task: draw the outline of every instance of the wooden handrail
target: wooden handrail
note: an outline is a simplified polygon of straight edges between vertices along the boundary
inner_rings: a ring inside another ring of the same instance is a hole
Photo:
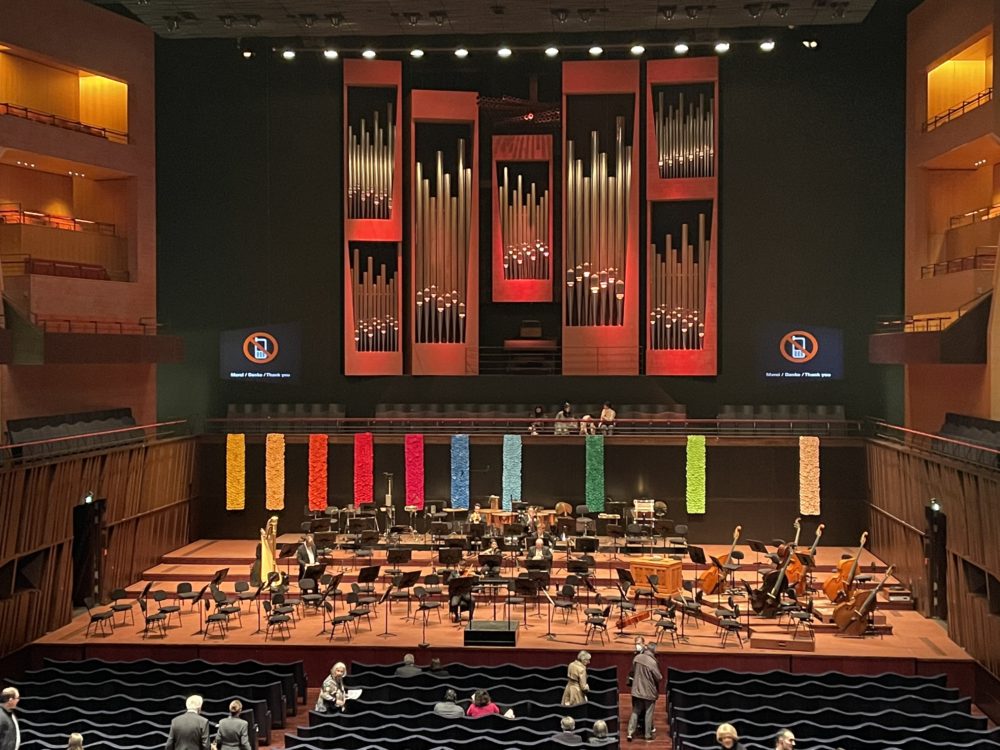
[[[912,429],[890,424],[881,420],[871,419],[872,423],[875,430],[882,428],[924,438],[931,441],[939,441],[989,453],[1000,456],[1000,450],[989,447],[985,445],[963,441],[938,434],[927,433]],[[888,436],[880,435],[880,437],[890,437]]]
[[[74,434],[26,442],[0,444],[0,452],[4,451],[8,452],[26,447],[54,444],[84,438],[132,432],[143,431],[188,424],[188,420],[183,419],[169,421],[104,430],[95,432]]]

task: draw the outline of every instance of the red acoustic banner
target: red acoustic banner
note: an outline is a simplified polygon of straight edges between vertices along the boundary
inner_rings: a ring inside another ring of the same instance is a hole
[[[564,154],[562,299],[562,371],[564,375],[639,375],[639,166],[639,61],[577,61],[563,63],[563,136]]]
[[[552,302],[552,195],[552,173],[553,139],[551,135],[494,135],[492,139],[492,294],[493,302]]]
[[[646,258],[645,371],[648,375],[696,376],[717,374],[718,172],[718,112],[719,90],[718,57],[713,56],[670,60],[656,60],[647,62],[646,171],[647,221]]]
[[[403,292],[402,278],[403,176],[401,97],[402,83],[400,61],[343,60],[343,72],[344,258],[344,363],[346,375],[401,375],[403,371],[402,334],[401,324]]]
[[[328,498],[328,436],[324,434],[310,434],[309,439],[308,468],[308,505],[311,512],[322,512],[327,508]]]
[[[374,501],[373,490],[373,433],[357,433],[354,437],[354,503],[356,507]]]
[[[405,479],[406,488],[405,505],[421,511],[424,507],[424,490],[425,486],[424,465],[424,436],[420,434],[407,434],[405,438]]]

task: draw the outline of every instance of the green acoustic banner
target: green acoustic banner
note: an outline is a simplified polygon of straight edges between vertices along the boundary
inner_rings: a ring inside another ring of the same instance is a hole
[[[604,435],[589,435],[585,438],[586,454],[586,475],[585,494],[586,504],[590,512],[603,512],[605,508],[605,476],[604,453]]]
[[[701,435],[687,436],[686,459],[686,508],[688,514],[704,514],[706,510],[706,450],[705,437]]]

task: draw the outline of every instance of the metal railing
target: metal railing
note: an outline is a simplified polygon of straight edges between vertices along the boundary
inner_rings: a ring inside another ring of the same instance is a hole
[[[21,462],[45,460],[78,453],[95,451],[142,442],[143,443],[185,436],[192,434],[190,422],[186,418],[168,421],[48,438],[40,440],[8,443],[0,445],[0,463]]]
[[[887,423],[877,419],[870,419],[872,437],[880,438],[904,445],[909,448],[930,454],[958,459],[992,469],[1000,469],[1000,450],[983,445],[935,434],[931,434]]]
[[[93,264],[39,258],[24,254],[0,254],[0,263],[4,276],[43,275],[96,280],[111,280],[112,276],[104,266]]]
[[[548,347],[533,349],[513,349],[502,347],[479,347],[479,374],[486,375],[511,374],[528,375],[557,375],[561,373],[562,359],[562,352],[558,343]]]
[[[13,103],[0,102],[0,116],[7,115],[16,117],[98,137],[117,143],[127,144],[129,140],[128,133],[109,128],[92,125],[73,120],[57,115],[36,110]]]
[[[40,316],[32,312],[31,317],[31,323],[48,333],[122,334],[133,335],[156,335],[159,325],[154,318],[141,318],[138,322],[114,320],[91,320],[68,317],[48,316]]]
[[[942,125],[955,119],[991,101],[993,91],[992,86],[967,99],[961,103],[950,108],[930,118],[922,124],[922,131],[926,133],[934,130]]]
[[[944,330],[957,319],[957,315],[928,316],[879,316],[876,325],[876,333],[895,333],[904,332],[908,333],[919,332],[939,332]]]
[[[921,278],[930,278],[970,270],[992,270],[996,267],[997,246],[983,246],[976,248],[974,255],[943,261],[938,263],[921,266]]]
[[[110,236],[117,236],[116,226],[112,224],[38,212],[24,210],[20,203],[9,202],[0,204],[0,224],[17,224],[43,226],[63,230],[89,232]]]
[[[969,211],[949,217],[949,228],[952,229],[970,225],[979,222],[983,222],[991,220],[1000,216],[1000,205],[994,204]]]
[[[711,436],[764,437],[810,435],[852,437],[862,437],[865,433],[863,423],[855,420],[811,419],[715,419],[657,418],[616,419],[610,431],[601,431],[597,414],[586,420],[582,415],[569,420],[535,419],[528,417],[451,418],[445,416],[423,417],[363,418],[306,418],[277,415],[256,417],[231,417],[206,420],[206,431],[215,434],[235,433],[258,434],[277,432],[288,434],[349,434],[371,432],[382,435],[400,435],[417,432],[434,435],[469,434],[497,436],[514,433],[544,437],[568,437],[602,434],[621,437],[651,435],[680,437],[694,434]]]

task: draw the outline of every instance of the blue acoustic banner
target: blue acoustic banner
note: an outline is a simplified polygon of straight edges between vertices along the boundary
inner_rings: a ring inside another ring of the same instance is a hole
[[[456,434],[451,437],[451,493],[452,507],[468,509],[470,493],[469,484],[469,436],[464,434]]]
[[[504,510],[511,511],[513,500],[521,500],[522,486],[522,440],[520,435],[505,435],[503,439],[502,484],[502,505]]]

